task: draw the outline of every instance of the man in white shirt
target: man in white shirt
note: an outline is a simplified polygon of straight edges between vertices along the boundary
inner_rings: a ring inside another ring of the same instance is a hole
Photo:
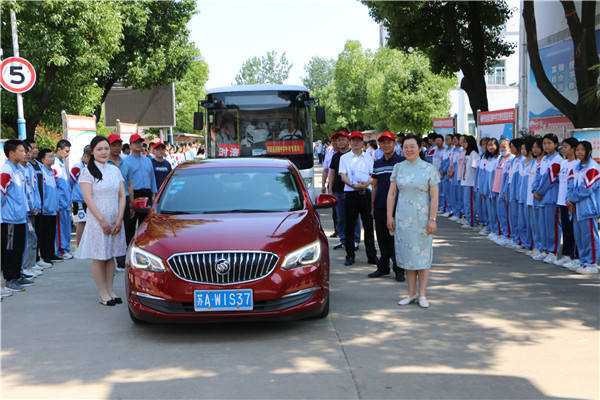
[[[302,132],[298,129],[296,129],[295,122],[293,119],[288,119],[287,122],[288,127],[280,132],[279,136],[279,140],[285,141],[288,140],[303,140],[303,136]]]
[[[346,222],[345,237],[350,238],[354,232],[357,216],[360,215],[364,230],[364,240],[368,263],[377,265],[378,261],[375,247],[371,203],[371,190],[373,167],[373,158],[362,151],[364,140],[361,132],[355,131],[350,134],[351,151],[343,155],[340,159],[339,173],[344,184],[345,205],[345,218]],[[345,241],[346,256],[345,265],[352,265],[355,260],[355,249],[351,240]]]

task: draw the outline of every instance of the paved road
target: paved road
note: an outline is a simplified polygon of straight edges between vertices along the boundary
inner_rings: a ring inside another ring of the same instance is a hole
[[[327,319],[285,323],[237,324],[194,326],[137,326],[130,322],[125,305],[109,308],[98,305],[88,263],[71,259],[38,278],[37,285],[2,301],[2,393],[3,398],[284,398],[474,398],[599,398],[599,278],[567,273],[557,267],[535,262],[520,254],[498,246],[442,218],[436,238],[429,296],[431,308],[425,311],[414,305],[401,308],[395,304],[407,286],[388,278],[366,279],[369,271],[362,246],[354,267],[343,267],[343,251],[332,251],[332,312]],[[117,293],[124,296],[123,274],[116,277]],[[331,232],[330,214],[323,213],[324,226]]]

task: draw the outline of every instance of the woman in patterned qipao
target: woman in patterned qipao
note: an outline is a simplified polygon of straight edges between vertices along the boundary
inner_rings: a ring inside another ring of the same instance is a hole
[[[427,280],[432,261],[433,247],[433,234],[437,231],[436,218],[438,206],[438,186],[440,179],[438,171],[430,164],[420,158],[421,138],[408,134],[403,143],[403,150],[406,160],[395,165],[391,177],[391,181],[387,201],[387,221],[388,229],[394,232],[396,258],[398,266],[405,269],[408,283],[408,296],[399,301],[398,305],[407,305],[418,300],[419,305],[424,308],[430,307],[426,297]],[[419,291],[418,296],[416,291],[417,277],[419,281]],[[394,219],[393,213],[394,206],[396,211]]]

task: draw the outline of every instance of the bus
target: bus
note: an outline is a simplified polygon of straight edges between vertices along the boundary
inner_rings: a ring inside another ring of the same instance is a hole
[[[264,157],[287,158],[296,165],[312,198],[314,194],[314,165],[312,119],[311,112],[314,107],[318,124],[325,122],[324,107],[317,105],[318,99],[310,97],[309,90],[305,86],[288,85],[263,84],[259,85],[243,85],[217,88],[209,90],[204,100],[199,101],[198,111],[194,116],[194,128],[198,130],[205,128],[205,153],[207,158],[240,157]]]

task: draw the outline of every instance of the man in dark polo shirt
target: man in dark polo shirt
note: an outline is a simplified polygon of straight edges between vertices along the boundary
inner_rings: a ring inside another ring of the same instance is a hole
[[[395,152],[395,148],[396,144],[394,135],[390,132],[384,132],[378,139],[379,148],[383,151],[383,156],[374,162],[373,173],[372,207],[377,240],[381,256],[376,270],[368,275],[369,278],[376,278],[389,274],[390,270],[389,263],[391,259],[396,280],[401,281],[405,281],[404,269],[397,266],[394,247],[394,238],[390,233],[386,226],[387,220],[387,197],[390,184],[390,178],[395,164],[396,164],[406,159]]]
[[[349,136],[347,132],[341,131],[332,134],[332,141],[336,141],[336,152],[332,157],[329,167],[328,192],[334,195],[339,200],[336,206],[337,222],[337,229],[340,242],[333,249],[343,249],[345,245],[345,224],[346,226],[345,215],[344,184],[339,173],[339,169],[340,157],[350,151]],[[361,227],[358,217],[355,226],[354,239],[355,249],[358,249],[358,245],[360,241],[360,231]]]

